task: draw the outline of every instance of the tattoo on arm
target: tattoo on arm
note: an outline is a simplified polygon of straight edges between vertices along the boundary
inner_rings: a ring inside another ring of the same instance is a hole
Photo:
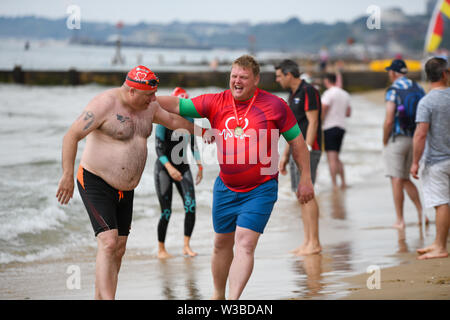
[[[84,115],[83,119],[86,123],[87,122],[83,130],[85,130],[89,129],[92,124],[93,124],[95,116],[94,115],[91,111],[86,111],[86,112],[82,114],[82,116]]]

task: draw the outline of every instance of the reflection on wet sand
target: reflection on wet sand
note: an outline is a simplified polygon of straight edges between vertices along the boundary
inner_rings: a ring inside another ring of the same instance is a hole
[[[171,270],[173,266],[170,262],[166,261],[168,260],[166,259],[159,261],[160,271],[161,275],[160,277],[162,280],[162,295],[165,299],[172,300],[176,299],[176,297],[172,289],[174,287],[173,280],[173,270]]]
[[[184,258],[184,262],[186,269],[186,279],[185,283],[188,294],[187,300],[198,300],[202,299],[202,297],[199,290],[197,286],[195,274],[196,271],[195,266],[194,259],[190,257],[186,257]]]
[[[345,194],[345,190],[338,189],[334,189],[332,193],[331,202],[332,203],[331,208],[331,217],[335,219],[345,220],[346,218]]]
[[[318,197],[319,205],[320,205],[321,213],[325,212],[330,214],[333,219],[341,220],[345,220],[347,215],[346,204],[346,193],[347,189],[334,188],[328,192],[325,192]]]
[[[397,253],[404,253],[409,252],[408,247],[406,242],[406,238],[405,229],[399,229],[398,232],[398,249]]]
[[[333,282],[327,279],[328,275],[335,274],[341,274],[345,272],[352,271],[351,264],[352,259],[351,252],[351,242],[345,242],[325,248],[327,249],[321,254],[309,255],[293,261],[292,270],[300,276],[296,282],[298,289],[293,292],[301,295],[297,298],[310,298],[328,294],[327,286],[331,285]]]
[[[322,278],[322,254],[317,254],[315,255],[311,255],[304,257],[303,262],[303,267],[307,275],[306,285],[308,289],[307,296],[314,297],[312,296],[317,296],[323,287],[323,283],[321,282]]]
[[[197,286],[195,264],[192,258],[183,258],[182,264],[172,259],[165,259],[159,261],[160,278],[162,279],[162,298],[169,300],[183,299],[192,300],[201,300],[202,297]],[[185,279],[184,286],[179,283],[180,279],[183,274]],[[186,293],[176,292],[183,288],[186,289]],[[180,274],[180,270],[182,270],[182,274]]]
[[[300,297],[305,298],[313,297],[319,295],[324,285],[321,280],[322,280],[322,254],[316,254],[314,255],[305,256],[299,260],[293,261],[293,271],[300,275],[297,285],[299,289],[294,292],[300,293]],[[304,277],[306,274],[306,278]]]

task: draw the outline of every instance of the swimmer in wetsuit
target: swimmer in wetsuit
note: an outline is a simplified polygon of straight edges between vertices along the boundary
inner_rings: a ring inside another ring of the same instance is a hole
[[[171,257],[165,247],[165,239],[168,225],[172,210],[172,192],[174,183],[183,201],[185,213],[184,232],[184,244],[183,255],[193,256],[197,255],[190,247],[190,240],[195,222],[195,213],[196,209],[194,183],[187,159],[186,147],[190,142],[191,150],[198,167],[198,173],[196,179],[196,185],[202,180],[202,167],[198,150],[194,137],[190,135],[183,135],[168,129],[162,125],[158,125],[156,129],[156,138],[155,146],[158,157],[155,164],[154,176],[155,186],[161,209],[161,216],[158,225],[158,240],[159,244],[158,253],[158,258],[162,259]],[[189,98],[185,90],[177,87],[171,95],[183,98]],[[194,119],[186,118],[192,122]]]

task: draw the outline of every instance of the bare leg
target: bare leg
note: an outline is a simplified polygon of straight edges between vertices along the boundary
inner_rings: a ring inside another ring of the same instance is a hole
[[[329,168],[331,178],[333,186],[333,187],[337,187],[337,182],[336,177],[338,173],[339,169],[338,157],[338,153],[335,151],[327,151],[327,157]]]
[[[422,255],[417,258],[420,260],[436,258],[444,258],[448,257],[447,244],[448,231],[450,226],[450,213],[449,206],[450,205],[447,204],[436,207],[436,238],[434,243],[430,246],[426,248],[417,250]]]
[[[309,224],[310,226],[310,217],[307,211],[308,210],[304,208],[304,205],[300,204],[301,208],[301,215],[303,226],[304,236],[303,243],[298,247],[290,252],[298,255],[299,254],[301,255],[306,249],[306,248],[309,244],[309,242],[311,238]]]
[[[190,246],[190,238],[192,238],[188,236],[184,236],[184,243],[183,254],[188,256],[193,257],[197,255],[197,253],[192,250]]]
[[[214,286],[213,300],[224,300],[225,298],[226,283],[233,258],[233,252],[234,240],[235,232],[222,234],[216,233],[215,235],[211,266],[213,278]]]
[[[343,188],[343,189],[347,188],[346,180],[345,179],[344,166],[342,162],[339,157],[339,152],[338,155],[338,159],[337,157],[338,163],[338,175],[340,176],[341,180],[341,188]]]
[[[404,195],[403,190],[404,179],[395,177],[391,177],[391,182],[392,186],[394,203],[397,219],[396,223],[392,226],[400,229],[405,228],[405,224],[403,214]]]
[[[235,241],[236,247],[236,252],[231,265],[229,273],[229,300],[237,300],[241,295],[252,273],[254,264],[254,252],[260,235],[261,234],[249,229],[238,227],[236,229]]]
[[[129,236],[118,236],[118,242],[116,254],[117,271],[117,275],[120,271],[122,259],[125,253],[126,249],[126,245],[128,237]]]
[[[296,253],[298,255],[304,255],[315,254],[320,253],[322,249],[320,244],[319,237],[319,220],[318,222],[319,214],[319,210],[317,202],[315,198],[305,204],[301,204],[302,216],[305,216],[304,222],[305,234],[307,238],[304,244]]]
[[[95,294],[95,299],[99,300],[102,299],[114,300],[117,286],[118,273],[119,267],[117,261],[118,238],[118,233],[117,229],[101,232],[97,237],[98,247],[96,261],[96,278],[95,285],[96,289]]]
[[[417,210],[418,214],[419,225],[420,224],[422,224],[422,219],[423,209],[420,200],[419,194],[417,189],[413,182],[412,183],[409,179],[404,181],[404,188],[406,191],[409,197],[414,204]],[[425,224],[426,224],[430,223],[427,217],[425,217]]]

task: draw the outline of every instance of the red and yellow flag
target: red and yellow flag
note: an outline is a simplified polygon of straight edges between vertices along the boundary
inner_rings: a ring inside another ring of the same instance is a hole
[[[443,17],[444,15],[450,18],[450,0],[439,0],[437,3],[430,22],[428,29],[425,45],[425,50],[428,52],[434,52],[439,46],[442,40],[444,29],[444,22]]]

